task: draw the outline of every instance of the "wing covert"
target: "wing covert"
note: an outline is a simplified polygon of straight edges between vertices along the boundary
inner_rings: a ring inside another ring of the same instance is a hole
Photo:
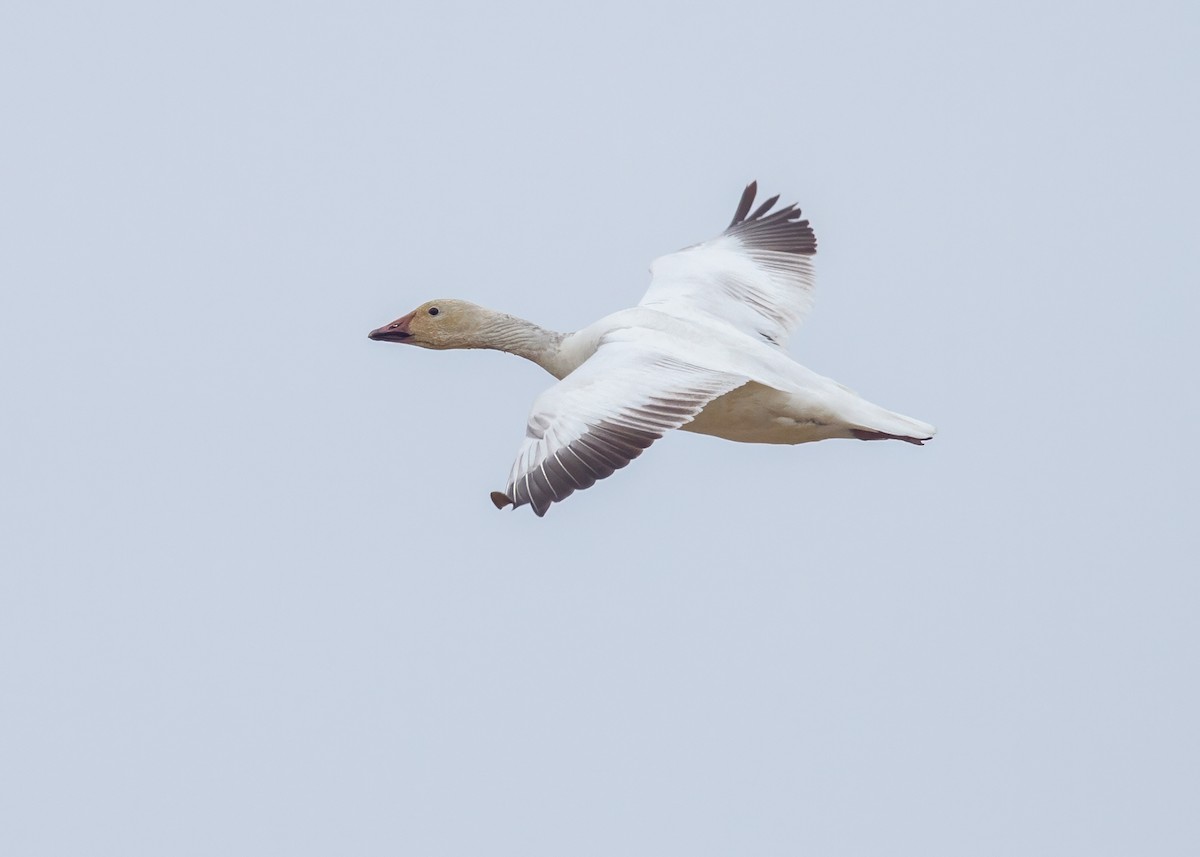
[[[749,335],[780,346],[811,308],[813,283],[812,257],[816,252],[816,238],[810,224],[794,204],[771,212],[779,197],[771,197],[751,213],[758,186],[753,181],[744,191],[729,227],[716,238],[656,259],[651,266],[652,281],[640,305],[685,318],[731,324]]]
[[[576,370],[543,393],[535,401],[527,425],[526,436],[512,468],[505,493],[491,495],[497,507],[531,505],[537,516],[543,516],[551,505],[623,468],[665,433],[690,421],[712,400],[749,381],[747,377],[704,368],[651,349],[627,331],[625,336],[605,339],[595,353]]]

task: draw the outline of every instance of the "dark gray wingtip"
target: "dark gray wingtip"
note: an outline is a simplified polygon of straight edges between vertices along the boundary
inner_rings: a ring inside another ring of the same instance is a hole
[[[753,214],[749,215],[748,220],[757,220],[774,206],[778,202],[780,195],[776,195],[771,197],[756,209]]]
[[[502,510],[507,506],[513,503],[512,499],[502,492],[496,491],[490,493],[491,500],[498,510]]]
[[[743,221],[749,212],[757,193],[757,183],[755,179],[744,190],[732,221],[731,220],[730,227],[734,226]]]
[[[788,254],[810,256],[817,252],[815,235],[808,220],[802,218],[802,213],[795,203],[771,212],[779,199],[778,195],[771,197],[750,214],[756,193],[756,182],[752,182],[743,193],[733,220],[725,233],[735,235],[749,247]]]

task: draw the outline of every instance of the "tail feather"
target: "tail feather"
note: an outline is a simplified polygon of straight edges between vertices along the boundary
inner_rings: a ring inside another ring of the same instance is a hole
[[[918,445],[924,445],[925,441],[931,439],[927,437],[921,438],[860,429],[851,429],[851,434],[856,438],[862,440],[899,440]]]
[[[855,420],[850,431],[853,437],[863,440],[878,440],[893,439],[921,445],[936,434],[936,428],[931,425],[891,411],[872,405],[870,414],[862,414],[860,419]]]

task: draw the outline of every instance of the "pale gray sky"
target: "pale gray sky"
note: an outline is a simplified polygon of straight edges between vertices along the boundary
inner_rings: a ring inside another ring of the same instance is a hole
[[[1193,855],[1200,851],[1196,403],[1200,115],[1200,15],[1195,4],[612,4],[603,5],[327,3],[13,3],[0,10],[0,368],[4,474],[0,498],[0,851],[15,855],[921,855]],[[494,510],[534,396],[552,381],[531,364],[491,352],[434,353],[368,342],[366,331],[433,297],[462,297],[566,331],[639,300],[651,258],[719,232],[748,180],[801,205],[819,235],[817,308],[791,345],[797,359],[879,403],[940,426],[929,447],[835,441],[793,448],[746,446],[676,433],[616,476],[554,508],[546,518]]]

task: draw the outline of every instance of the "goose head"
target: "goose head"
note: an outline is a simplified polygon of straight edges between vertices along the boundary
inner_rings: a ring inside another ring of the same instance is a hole
[[[368,338],[378,341],[399,342],[438,350],[481,347],[480,337],[482,323],[490,313],[481,307],[466,301],[451,299],[428,301],[407,314],[370,332]]]

